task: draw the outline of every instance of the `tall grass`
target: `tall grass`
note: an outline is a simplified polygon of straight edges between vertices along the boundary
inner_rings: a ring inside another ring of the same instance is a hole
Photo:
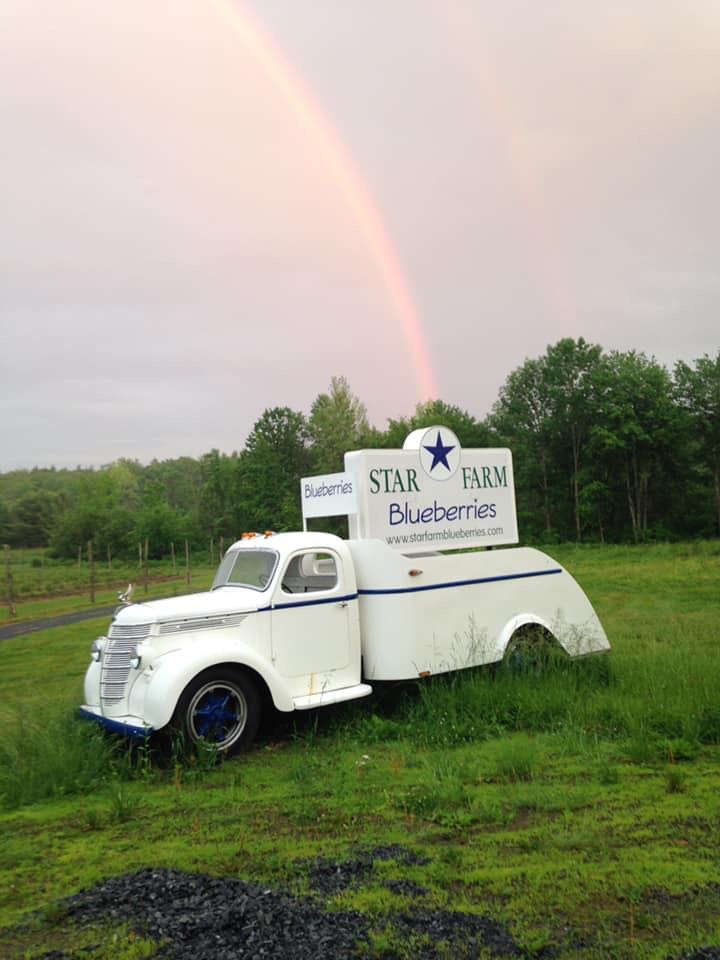
[[[419,695],[379,719],[372,717],[357,720],[356,734],[370,740],[410,738],[427,746],[452,746],[493,737],[507,731],[577,733],[610,740],[641,740],[660,749],[672,750],[673,741],[683,744],[720,743],[720,668],[715,651],[704,646],[698,648],[678,636],[676,642],[661,643],[645,639],[610,654],[578,660],[555,660],[543,672],[518,674],[503,667],[496,671],[476,670],[442,676],[420,686]]]
[[[10,810],[34,802],[91,792],[111,778],[123,749],[118,742],[106,737],[93,725],[79,720],[71,709],[52,707],[46,713],[29,715],[16,710],[3,720],[6,725],[0,745],[0,806]]]
[[[516,673],[509,669],[467,671],[438,677],[412,690],[378,714],[350,705],[334,723],[337,735],[364,743],[406,740],[431,749],[484,741],[508,733],[560,733],[571,743],[610,741],[622,745],[626,759],[636,762],[687,759],[703,744],[720,744],[719,670],[716,656],[708,649],[695,650],[687,644],[661,644],[644,641],[632,650],[578,660],[556,660],[542,673]],[[0,803],[7,808],[66,795],[90,793],[104,783],[147,775],[150,755],[132,755],[126,744],[79,720],[64,707],[50,705],[43,714],[11,713],[0,748]],[[518,779],[528,775],[530,760],[513,755],[507,762]],[[447,783],[435,775],[436,793],[446,795]],[[324,735],[314,726],[314,740]]]

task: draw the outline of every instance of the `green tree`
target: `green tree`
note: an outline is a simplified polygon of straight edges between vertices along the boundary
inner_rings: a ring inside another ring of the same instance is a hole
[[[512,449],[520,514],[525,516],[532,529],[537,529],[536,514],[543,516],[545,535],[551,534],[553,529],[552,482],[553,468],[551,446],[553,430],[551,401],[547,373],[547,358],[525,360],[523,365],[510,373],[506,379],[488,422],[500,443],[506,444]]]
[[[137,461],[121,458],[113,463],[103,471],[105,475],[105,496],[118,506],[127,510],[132,510],[137,507],[140,497],[140,491],[142,479],[146,471]]]
[[[633,537],[638,542],[646,537],[650,523],[660,518],[664,494],[672,478],[673,459],[678,457],[679,447],[677,410],[673,402],[670,376],[665,368],[643,354],[631,351],[626,353],[614,352],[603,359],[595,378],[596,400],[596,417],[592,429],[592,447],[598,467],[604,462],[619,497],[624,497]]]
[[[9,542],[10,530],[10,512],[8,507],[4,501],[0,498],[0,545]]]
[[[308,426],[311,439],[314,468],[320,474],[342,471],[344,467],[344,454],[349,451],[364,448],[371,433],[364,404],[353,394],[345,377],[332,377],[329,393],[320,394],[312,405]]]
[[[161,481],[166,492],[167,501],[173,508],[190,515],[197,516],[199,511],[201,494],[205,480],[204,479],[202,462],[194,458],[186,456],[162,461],[153,460],[144,470],[144,477]],[[232,465],[230,470],[232,474]]]
[[[677,363],[675,369],[675,394],[681,407],[687,414],[703,466],[711,480],[716,530],[720,536],[720,349],[714,358],[706,355],[696,360],[693,367],[681,362]]]
[[[312,471],[312,456],[308,425],[303,415],[288,408],[276,408],[265,410],[254,426],[239,460],[239,480],[240,504],[245,529],[298,529],[301,524],[300,493],[300,478]]]
[[[174,509],[165,501],[157,501],[143,505],[134,518],[133,531],[133,539],[137,542],[143,543],[147,539],[148,547],[148,556],[152,559],[160,559],[169,554],[171,542],[180,543],[188,536],[188,518]]]
[[[147,541],[149,559],[160,559],[170,553],[170,542],[180,542],[188,536],[189,524],[187,516],[176,510],[168,503],[167,492],[163,483],[157,479],[147,479],[144,485],[140,507],[134,517],[133,532],[133,541],[143,543]]]
[[[402,448],[407,435],[415,430],[436,425],[447,427],[455,433],[463,447],[482,447],[488,445],[490,434],[486,426],[478,421],[468,412],[459,407],[440,400],[431,400],[418,403],[412,416],[408,418],[390,419],[384,436],[382,445],[388,448]]]
[[[236,455],[228,456],[215,449],[201,457],[200,466],[202,485],[199,495],[199,526],[205,534],[215,538],[222,536],[231,539],[237,535],[240,529],[240,523],[238,515],[238,459]]]
[[[55,524],[50,537],[49,544],[52,554],[58,557],[71,558],[77,556],[78,548],[85,550],[88,541],[92,539],[97,551],[107,546],[106,538],[101,536],[101,532],[110,520],[110,512],[107,507],[95,502],[78,503],[62,513]],[[124,539],[120,544],[115,543],[111,545],[116,553],[127,551],[128,545]]]
[[[572,511],[576,541],[582,540],[582,523],[581,495],[583,476],[582,472],[594,414],[594,376],[602,355],[602,348],[598,345],[588,343],[582,337],[577,340],[566,338],[547,348],[544,360],[544,372],[549,401],[552,430],[558,465],[564,464],[564,471],[569,480],[572,502]],[[585,477],[591,478],[586,470]]]
[[[47,492],[32,488],[25,493],[10,507],[9,528],[8,542],[13,546],[38,547],[47,545],[52,527],[55,519],[56,508],[55,497]]]

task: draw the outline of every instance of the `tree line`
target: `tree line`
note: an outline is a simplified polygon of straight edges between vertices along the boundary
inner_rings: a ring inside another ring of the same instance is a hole
[[[256,422],[242,450],[227,454],[214,449],[199,458],[183,457],[146,464],[124,458],[100,469],[32,469],[0,473],[0,541],[15,546],[48,546],[57,557],[77,557],[78,546],[92,540],[99,554],[130,555],[147,540],[151,558],[167,557],[171,543],[207,544],[209,538],[230,542],[244,530],[297,529],[301,523],[299,480],[301,476],[342,470],[345,451],[367,447],[401,447],[409,431],[439,423],[453,430],[464,447],[508,446],[513,453],[520,532],[524,541],[550,542],[567,540],[634,541],[720,535],[720,354],[675,365],[672,371],[640,352],[609,352],[583,339],[566,338],[548,347],[542,356],[527,360],[509,374],[490,413],[483,419],[438,399],[418,404],[412,416],[390,419],[383,431],[370,426],[364,406],[343,377],[333,377],[328,392],[318,395],[307,415],[282,406],[265,410]]]

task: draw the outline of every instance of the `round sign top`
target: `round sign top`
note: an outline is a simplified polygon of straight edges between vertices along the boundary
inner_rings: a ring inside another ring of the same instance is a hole
[[[461,446],[455,434],[450,429],[440,426],[434,426],[413,431],[405,441],[404,449],[418,449],[421,464],[424,471],[431,479],[441,481],[448,479],[455,474],[460,464],[461,454]]]

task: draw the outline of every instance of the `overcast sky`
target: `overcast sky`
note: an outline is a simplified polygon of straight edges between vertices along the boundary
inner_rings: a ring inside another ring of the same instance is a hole
[[[306,412],[333,375],[345,375],[377,426],[412,409],[430,390],[482,418],[509,372],[563,336],[584,337],[609,349],[640,349],[669,365],[717,351],[720,338],[720,6],[715,0],[503,0],[253,0],[0,0],[0,467],[103,464],[123,456],[143,460],[239,448],[264,408],[283,404]],[[397,289],[409,291],[404,315]]]

